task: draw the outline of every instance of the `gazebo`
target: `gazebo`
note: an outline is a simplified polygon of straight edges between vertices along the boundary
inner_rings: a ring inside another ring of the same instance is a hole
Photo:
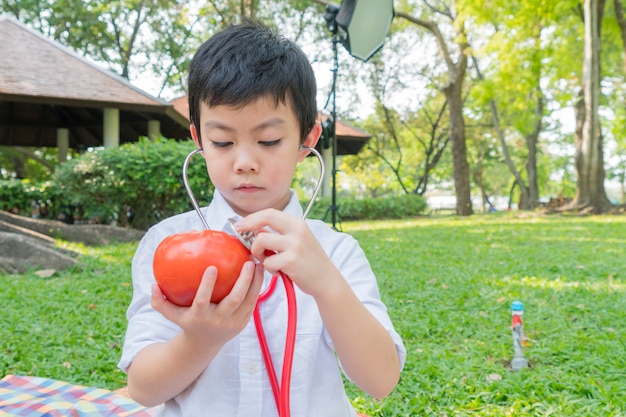
[[[189,136],[188,123],[168,102],[150,95],[134,86],[127,80],[94,64],[71,50],[49,39],[10,17],[1,17],[0,22],[0,146],[55,147],[59,150],[60,161],[65,159],[68,148],[80,150],[100,146],[111,147],[127,142],[137,141],[139,136],[164,136],[183,140]]]

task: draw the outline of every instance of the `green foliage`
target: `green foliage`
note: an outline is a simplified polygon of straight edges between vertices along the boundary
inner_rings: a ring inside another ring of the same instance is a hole
[[[375,113],[371,115],[362,123],[354,123],[372,136],[362,150],[357,155],[346,155],[341,158],[339,177],[342,185],[347,187],[352,195],[357,197],[364,196],[376,197],[404,193],[424,194],[433,179],[441,180],[441,173],[447,179],[449,173],[443,171],[449,167],[441,167],[439,163],[447,148],[448,130],[447,117],[438,117],[445,114],[445,101],[442,94],[427,98],[418,111],[401,114],[391,108],[386,107],[381,101],[384,97],[378,97]]]
[[[342,193],[347,193],[353,198],[378,198],[395,194],[402,192],[400,183],[394,176],[393,170],[379,157],[367,148],[355,155],[346,155],[342,157],[339,166],[339,170],[337,177],[338,184],[341,184]],[[376,135],[370,139],[370,145],[377,140]]]
[[[183,94],[189,62],[198,47],[208,36],[224,26],[238,21],[241,14],[271,24],[282,24],[286,30],[292,30],[294,21],[301,20],[299,26],[315,29],[311,22],[311,14],[301,11],[312,3],[307,0],[273,2],[269,3],[258,0],[245,1],[191,2],[180,0],[125,0],[58,0],[45,2],[34,0],[2,0],[0,4],[0,13],[9,14],[40,32],[130,80],[156,79],[149,92],[160,97],[166,89],[170,93]]]
[[[425,211],[427,204],[426,199],[422,196],[414,194],[406,194],[400,196],[373,198],[364,198],[342,197],[337,200],[339,218],[343,220],[362,220],[385,219],[394,219],[407,218],[420,215]],[[309,218],[324,219],[327,210],[331,205],[331,197],[324,197],[318,199],[311,210]],[[325,220],[328,220],[328,215]]]
[[[306,206],[310,200],[312,196],[318,180],[321,173],[320,164],[316,157],[310,156],[298,165],[292,181],[291,186],[296,192],[300,201]]]
[[[117,148],[99,149],[85,154],[59,167],[55,175],[55,179],[62,191],[66,201],[81,208],[87,217],[96,217],[106,223],[116,220],[122,224],[131,223],[136,228],[145,229],[159,220],[190,209],[191,205],[182,181],[182,165],[185,158],[194,147],[191,141],[183,142],[161,139],[153,142],[143,139],[136,143],[123,145]],[[198,155],[190,164],[188,172],[189,182],[199,202],[206,202],[210,200],[213,188],[208,179],[205,165]],[[132,213],[129,219],[128,213]]]
[[[23,179],[27,178],[33,181],[45,181],[50,179],[58,160],[57,148],[27,148],[15,146],[0,146],[0,179]]]
[[[581,0],[493,2],[463,0],[455,2],[452,8],[435,6],[425,2],[403,0],[395,2],[395,10],[438,26],[446,44],[456,43],[451,37],[457,29],[449,21],[448,11],[465,23],[471,54],[477,58],[485,80],[477,83],[474,65],[470,65],[466,79],[465,110],[467,137],[473,136],[468,152],[473,171],[483,168],[483,181],[488,193],[495,194],[507,189],[511,179],[498,155],[500,144],[494,141],[488,102],[493,99],[498,105],[500,120],[514,164],[521,170],[526,161],[527,147],[523,140],[540,116],[544,122],[539,147],[543,166],[539,167],[541,197],[549,197],[556,190],[570,188],[573,166],[572,137],[568,136],[567,125],[573,126],[570,108],[579,95],[582,66],[584,26]],[[63,0],[44,2],[32,0],[6,0],[0,2],[0,10],[95,61],[132,80],[156,78],[153,94],[182,93],[189,60],[197,46],[212,33],[227,24],[238,20],[241,13],[262,20],[302,45],[318,70],[327,70],[332,64],[329,34],[323,20],[323,4],[313,0],[197,2],[152,0],[144,1]],[[447,132],[447,116],[435,130],[433,124],[443,99],[441,88],[447,84],[447,65],[440,57],[438,42],[429,31],[399,16],[394,20],[384,48],[367,63],[355,62],[340,47],[339,96],[339,113],[362,116],[362,110],[370,99],[353,101],[353,97],[376,99],[375,114],[361,126],[373,135],[369,150],[344,158],[338,177],[358,196],[381,196],[406,191],[426,192],[426,186],[445,188],[452,178],[452,159],[447,151],[431,169],[425,151],[430,140]],[[610,153],[615,142],[623,141],[624,81],[621,40],[613,2],[607,2],[602,25],[601,67],[603,72],[601,106],[602,127],[616,131],[613,137],[606,137],[605,150],[607,174],[618,179],[624,177],[623,162]],[[52,172],[30,158],[19,170],[32,180],[44,180]],[[0,155],[0,175],[15,177],[14,156],[3,150]],[[390,126],[385,126],[379,103],[393,111]],[[542,115],[533,112],[540,92],[545,103]],[[329,84],[321,82],[319,96],[325,96]],[[421,178],[428,171],[428,183],[422,188]],[[396,133],[397,147],[392,141],[393,129]],[[479,157],[487,147],[487,160]],[[614,126],[611,119],[623,120]],[[564,184],[553,184],[555,177]],[[42,160],[50,160],[50,155],[43,155]]]
[[[0,210],[9,211],[16,214],[25,215],[31,215],[35,214],[40,217],[56,219],[61,209],[61,192],[54,182],[48,181],[38,183],[34,183],[29,180],[0,180]]]
[[[24,182],[19,180],[2,180],[0,183],[0,210],[19,212],[30,206],[31,198],[26,191],[25,188]]]

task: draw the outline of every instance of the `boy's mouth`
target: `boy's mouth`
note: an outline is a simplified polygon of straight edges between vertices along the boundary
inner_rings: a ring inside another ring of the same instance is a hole
[[[261,190],[263,188],[250,184],[242,184],[236,187],[235,186],[235,190],[245,192],[253,192]]]

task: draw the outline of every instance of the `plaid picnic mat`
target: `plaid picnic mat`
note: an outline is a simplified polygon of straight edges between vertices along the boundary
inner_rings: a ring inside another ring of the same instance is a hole
[[[105,389],[75,385],[65,382],[48,378],[7,375],[0,382],[0,416],[44,417],[152,417],[159,407],[147,408],[122,395]],[[360,417],[369,417],[360,413],[356,413]]]
[[[37,377],[6,375],[0,382],[0,416],[43,417],[79,417],[114,416],[151,417],[156,409],[144,407],[130,399],[105,389],[80,386],[57,380]]]

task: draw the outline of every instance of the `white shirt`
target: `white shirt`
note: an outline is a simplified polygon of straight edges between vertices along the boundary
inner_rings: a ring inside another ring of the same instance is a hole
[[[188,417],[275,417],[277,413],[271,386],[265,369],[253,319],[238,336],[226,343],[204,372],[184,391],[176,397],[166,402],[158,415]],[[333,345],[322,321],[315,300],[295,287],[297,303],[297,335],[291,382],[291,417],[352,417],[356,415],[345,393],[340,367],[336,358]],[[153,255],[160,242],[171,234],[204,228],[196,212],[190,211],[167,219],[150,228],[139,244],[132,263],[133,297],[127,312],[128,326],[119,367],[126,372],[138,351],[151,344],[170,340],[180,331],[179,327],[166,319],[150,306],[151,287],[155,282],[152,266]],[[385,306],[381,301],[376,279],[362,250],[355,239],[349,235],[335,231],[320,221],[307,219],[307,224],[333,262],[348,282],[359,299],[387,330],[395,343],[402,367],[407,356],[400,337],[395,331]],[[283,284],[280,278],[274,293],[261,304],[262,321],[279,381],[281,376],[287,321],[287,303]],[[229,231],[226,226],[228,217],[238,217],[216,189],[211,204],[201,210],[211,227]],[[290,201],[284,211],[296,217],[302,217],[302,209],[293,191]],[[266,273],[265,286],[272,277]]]

